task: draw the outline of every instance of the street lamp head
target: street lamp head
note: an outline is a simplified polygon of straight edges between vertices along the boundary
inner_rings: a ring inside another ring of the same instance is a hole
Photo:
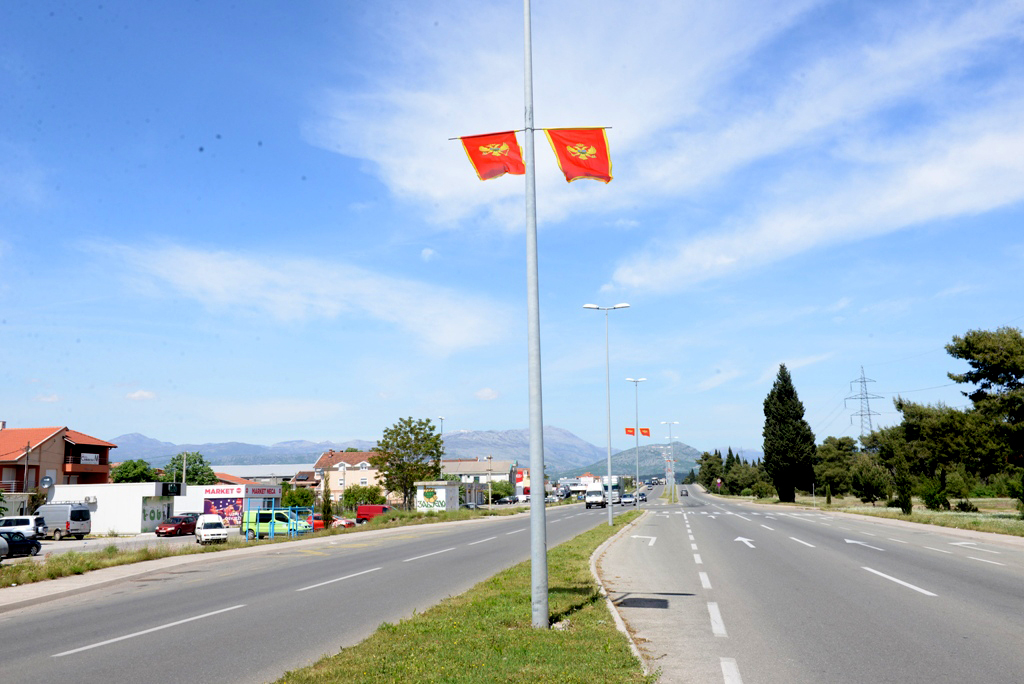
[[[619,303],[610,308],[615,309],[619,309],[628,308],[631,306],[627,303]]]
[[[600,309],[599,305],[593,304],[585,304],[584,303],[583,308],[590,309]]]

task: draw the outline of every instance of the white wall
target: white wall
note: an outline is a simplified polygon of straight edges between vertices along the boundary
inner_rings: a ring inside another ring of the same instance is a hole
[[[93,536],[103,536],[111,532],[122,534],[140,534],[143,530],[143,499],[159,496],[161,483],[112,483],[108,484],[54,485],[48,493],[48,501],[84,501],[87,496],[96,497],[96,503],[87,503],[91,513]]]

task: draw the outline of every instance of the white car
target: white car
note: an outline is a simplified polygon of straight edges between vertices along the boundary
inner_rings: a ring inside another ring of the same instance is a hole
[[[636,502],[635,498],[633,494],[624,494],[621,499],[621,504],[624,506],[631,505],[635,506]]]
[[[223,519],[220,515],[212,514],[205,514],[199,516],[196,522],[195,533],[197,543],[203,545],[213,543],[226,543],[228,538],[228,531]]]

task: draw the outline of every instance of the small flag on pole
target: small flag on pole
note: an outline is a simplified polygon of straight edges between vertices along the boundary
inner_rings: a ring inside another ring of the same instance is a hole
[[[523,156],[514,131],[460,137],[466,153],[481,181],[499,177],[507,173],[515,175],[525,175],[525,166],[523,162]]]
[[[634,428],[630,428],[629,427],[625,428],[625,433],[628,435],[633,436],[636,434]]]
[[[612,180],[610,155],[604,128],[581,128],[577,129],[544,129],[556,157],[559,165],[568,182],[581,178],[590,178],[607,183]]]
[[[640,433],[641,435],[646,437],[650,437],[650,428],[640,428]]]

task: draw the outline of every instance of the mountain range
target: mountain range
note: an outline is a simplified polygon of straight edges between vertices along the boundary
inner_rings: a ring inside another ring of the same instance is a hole
[[[253,465],[279,463],[311,464],[324,452],[330,449],[337,451],[353,448],[363,451],[371,450],[377,443],[364,440],[351,440],[343,442],[296,440],[276,443],[268,446],[236,442],[193,444],[178,444],[157,440],[138,433],[130,433],[109,440],[119,447],[112,457],[119,461],[141,459],[158,468],[165,466],[174,455],[183,452],[200,452],[211,465]],[[498,431],[456,431],[444,434],[445,459],[476,459],[490,455],[499,460],[517,460],[523,467],[529,464],[529,429]],[[545,463],[548,474],[555,477],[574,476],[589,471],[596,474],[606,471],[607,449],[589,443],[566,430],[547,425],[544,429]],[[657,476],[664,472],[663,446],[650,445],[639,448],[641,477]],[[680,442],[675,442],[676,472],[684,474],[696,467],[695,460],[701,455],[698,450]],[[636,467],[636,457],[633,448],[613,454],[613,471],[632,473]]]

